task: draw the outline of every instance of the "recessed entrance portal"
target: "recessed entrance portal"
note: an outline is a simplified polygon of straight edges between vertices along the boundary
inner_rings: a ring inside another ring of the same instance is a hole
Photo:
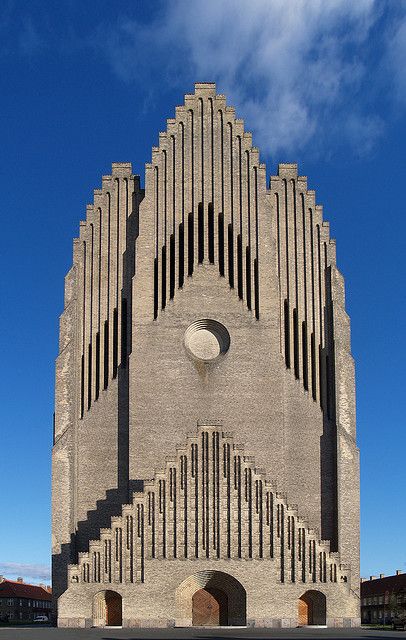
[[[122,599],[121,595],[113,591],[108,590],[97,593],[94,598],[93,605],[93,624],[95,627],[116,626],[122,626]]]
[[[201,571],[183,581],[176,591],[176,597],[178,614],[176,622],[176,626],[224,626],[228,625],[246,626],[246,591],[239,581],[229,574],[217,571]]]
[[[315,590],[309,590],[303,594],[299,600],[298,607],[298,622],[299,626],[314,625],[326,625],[326,598],[324,594]]]

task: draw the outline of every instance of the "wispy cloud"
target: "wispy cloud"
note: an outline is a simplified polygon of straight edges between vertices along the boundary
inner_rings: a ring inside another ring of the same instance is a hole
[[[31,580],[35,581],[48,582],[50,581],[50,566],[39,564],[29,564],[9,562],[0,562],[0,574],[7,578],[13,579],[17,577],[22,577],[26,580]]]
[[[406,102],[406,67],[405,63],[406,57],[406,5],[402,3],[403,11],[398,11],[397,19],[393,21],[393,27],[389,29],[386,37],[387,41],[387,46],[385,55],[386,71],[391,81],[393,93],[394,98],[404,105]]]
[[[406,46],[406,10],[397,10],[397,21],[384,18],[389,5],[373,0],[328,0],[250,0],[207,0],[203,3],[183,0],[175,0],[163,6],[158,18],[147,24],[123,17],[114,25],[100,27],[96,39],[116,74],[125,81],[151,84],[151,78],[159,78],[161,83],[181,85],[193,81],[215,81],[258,136],[265,153],[292,154],[314,147],[315,153],[326,152],[331,145],[352,144],[361,153],[369,153],[385,129],[384,117],[373,105],[374,83],[388,83],[387,74],[379,72],[385,64],[395,70],[390,76],[399,96],[406,96],[406,83],[403,64]],[[386,31],[376,26],[384,21]]]

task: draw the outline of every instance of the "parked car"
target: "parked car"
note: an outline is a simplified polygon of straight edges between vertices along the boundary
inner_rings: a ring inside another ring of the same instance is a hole
[[[406,616],[401,615],[403,616],[396,616],[392,618],[392,620],[391,625],[393,630],[397,629],[406,630]]]
[[[34,617],[33,622],[48,622],[48,617],[45,615],[38,615]]]

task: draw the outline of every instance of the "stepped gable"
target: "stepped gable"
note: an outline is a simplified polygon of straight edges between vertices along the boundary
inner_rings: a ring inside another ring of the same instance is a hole
[[[153,479],[144,482],[144,490],[133,493],[133,502],[122,506],[122,515],[111,518],[111,528],[100,530],[100,540],[90,541],[89,552],[79,554],[79,564],[69,566],[69,582],[74,583],[141,583],[148,580],[148,562],[156,560],[176,560],[201,558],[216,559],[266,560],[276,563],[279,582],[325,583],[330,582],[347,583],[349,568],[340,563],[339,553],[330,552],[329,541],[319,540],[319,534],[298,512],[297,505],[289,504],[285,495],[267,478],[264,470],[255,467],[255,458],[246,454],[243,445],[235,443],[232,433],[222,431],[222,424],[211,421],[198,423],[197,432],[188,436],[185,445],[177,447],[175,456],[166,458],[166,468],[156,472]]]
[[[159,146],[153,147],[151,162],[146,164],[145,185],[146,198],[153,202],[153,223],[148,231],[153,231],[151,239],[154,243],[154,318],[156,319],[202,263],[213,264],[255,317],[259,319],[259,219],[262,213],[264,195],[266,191],[266,167],[259,159],[259,149],[252,144],[252,134],[244,130],[244,121],[236,117],[234,107],[227,105],[225,95],[217,94],[215,83],[195,83],[195,94],[187,94],[183,105],[176,107],[174,118],[167,119],[167,130],[159,134]]]

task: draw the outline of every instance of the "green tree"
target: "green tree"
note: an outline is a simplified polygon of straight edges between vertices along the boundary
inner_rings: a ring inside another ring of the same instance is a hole
[[[391,616],[394,617],[398,616],[401,612],[401,607],[398,602],[397,596],[395,592],[391,592],[389,596],[388,605],[388,612],[389,610]]]

